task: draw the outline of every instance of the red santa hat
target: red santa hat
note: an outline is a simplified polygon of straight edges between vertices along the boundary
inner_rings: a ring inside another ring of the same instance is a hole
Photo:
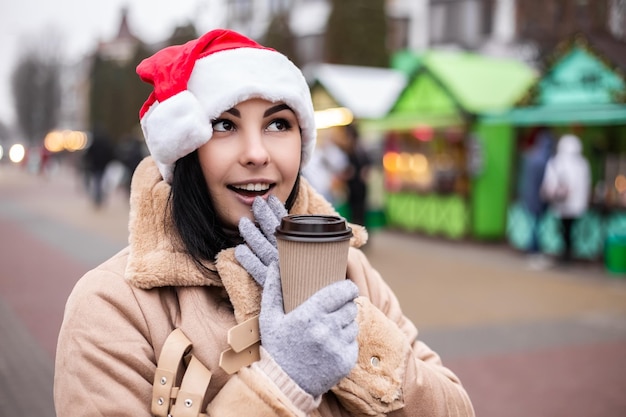
[[[184,44],[164,48],[140,63],[136,70],[142,80],[153,85],[154,89],[142,107],[139,114],[142,128],[148,148],[165,180],[171,182],[175,162],[205,144],[212,136],[212,121],[225,111],[250,98],[261,98],[274,102],[282,101],[296,113],[302,134],[302,166],[308,161],[315,146],[316,132],[312,102],[308,85],[301,71],[284,55],[270,48],[265,47],[233,31],[218,29],[209,32],[197,39]]]

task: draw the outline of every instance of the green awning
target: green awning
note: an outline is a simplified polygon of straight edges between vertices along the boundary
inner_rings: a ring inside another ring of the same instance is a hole
[[[409,130],[421,125],[426,125],[434,128],[450,126],[459,126],[463,125],[464,121],[463,117],[459,113],[449,114],[431,114],[423,113],[421,114],[392,114],[382,119],[374,120],[361,120],[359,123],[364,130],[373,131],[404,131]]]
[[[496,114],[485,114],[481,115],[480,120],[485,123],[508,123],[519,126],[544,125],[568,125],[572,124],[603,125],[626,124],[626,104],[604,104],[606,105],[584,106],[539,106],[515,108],[507,112]]]

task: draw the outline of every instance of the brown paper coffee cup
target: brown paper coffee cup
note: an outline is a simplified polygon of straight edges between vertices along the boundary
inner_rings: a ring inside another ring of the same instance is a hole
[[[320,289],[336,281],[346,279],[346,274],[349,243],[352,233],[351,229],[347,226],[345,220],[337,216],[309,215],[291,215],[282,219],[281,224],[276,230],[284,307],[286,313],[291,311]]]

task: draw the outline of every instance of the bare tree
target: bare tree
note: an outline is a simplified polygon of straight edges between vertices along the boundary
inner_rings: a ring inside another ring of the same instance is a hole
[[[9,130],[7,126],[1,121],[0,122],[0,145],[5,144],[3,143],[9,139]]]
[[[387,26],[384,0],[332,0],[333,9],[329,17],[326,36],[326,62],[349,65],[358,65],[378,67],[387,67],[389,63],[389,53],[386,40]]]
[[[61,99],[61,38],[58,31],[48,29],[34,38],[24,40],[22,50],[12,74],[12,91],[14,100],[18,126],[29,145],[40,143],[47,132],[56,127],[59,119]]]
[[[278,13],[273,17],[263,40],[263,43],[267,46],[275,49],[288,57],[299,67],[301,63],[294,47],[294,38],[288,23],[289,14],[285,11],[283,11]]]

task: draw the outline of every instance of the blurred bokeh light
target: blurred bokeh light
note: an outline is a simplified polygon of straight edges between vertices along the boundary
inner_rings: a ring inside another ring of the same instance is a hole
[[[617,191],[619,194],[626,193],[626,176],[621,174],[616,177],[615,182],[615,187]]]
[[[64,151],[62,150],[73,152],[84,149],[87,145],[88,141],[87,133],[81,131],[63,130],[56,130],[48,133],[44,140],[44,145],[47,150],[53,153]]]
[[[316,126],[318,129],[331,128],[329,127],[342,126],[348,125],[353,122],[354,117],[352,112],[348,109],[344,107],[337,107],[324,110],[320,110],[315,112],[315,118]]]
[[[11,161],[15,163],[19,163],[24,159],[26,151],[25,150],[24,146],[20,144],[16,144],[12,145],[9,151],[9,157]]]

